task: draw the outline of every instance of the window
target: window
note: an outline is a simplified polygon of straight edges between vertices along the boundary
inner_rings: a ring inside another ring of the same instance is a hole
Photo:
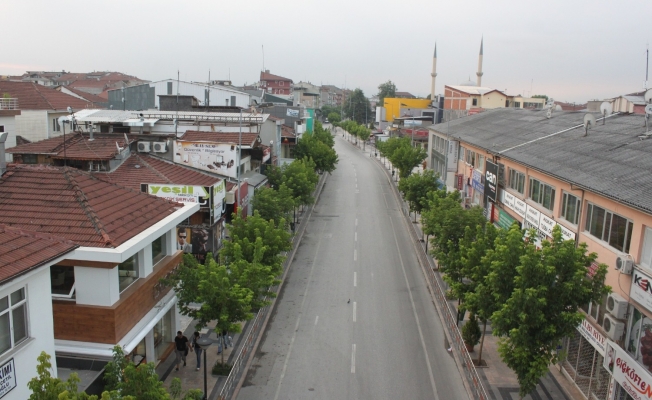
[[[460,146],[459,148],[459,152],[458,159],[464,161],[465,159],[465,148],[462,146]]]
[[[516,108],[520,108],[521,104],[520,102],[514,102],[514,104]]]
[[[525,174],[519,171],[510,168],[509,183],[509,187],[517,191],[522,194],[524,193],[524,188]]]
[[[74,267],[57,265],[50,266],[52,297],[57,299],[68,300],[75,298],[75,284]]]
[[[477,98],[473,98],[472,100],[472,104],[473,106],[477,106],[478,101]]]
[[[21,157],[23,163],[26,164],[37,164],[38,160],[38,159],[37,155],[33,154],[22,154]]]
[[[55,118],[51,121],[53,122],[53,126],[52,130],[55,132],[59,132],[61,131],[61,127],[57,118]]]
[[[479,154],[477,155],[478,159],[477,165],[476,169],[482,172],[484,172],[485,166],[485,157],[482,155]]]
[[[534,178],[530,178],[529,197],[535,202],[540,204],[549,210],[553,210],[554,204],[555,192],[554,188]]]
[[[138,279],[138,262],[137,253],[136,253],[118,266],[119,274],[119,288],[120,292],[124,291],[125,289]]]
[[[0,299],[0,354],[4,353],[8,350],[14,347],[23,341],[28,337],[27,320],[27,306],[25,289],[24,287]]]
[[[640,264],[648,269],[652,269],[652,228],[646,226],[644,236],[643,248],[641,253],[641,257]]]
[[[4,131],[4,125],[0,125],[0,133],[3,133]]]
[[[173,89],[173,83],[171,82],[167,82],[167,93],[168,95],[172,95]]]
[[[579,199],[575,196],[565,192],[563,192],[562,197],[561,213],[561,217],[562,217],[573,224],[577,225],[579,221],[580,209],[581,204]]]
[[[470,165],[475,167],[475,163],[476,153],[473,151],[467,149],[466,152],[466,158],[465,162]]]
[[[152,265],[154,265],[163,258],[166,254],[165,238],[165,234],[152,242]]]
[[[585,229],[592,235],[606,242],[611,246],[620,251],[625,253],[629,253],[633,224],[630,220],[606,210],[590,203],[587,206],[587,215]]]

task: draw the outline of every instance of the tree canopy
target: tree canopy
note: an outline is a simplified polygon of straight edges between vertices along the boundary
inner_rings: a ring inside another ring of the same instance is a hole
[[[431,192],[439,189],[440,185],[437,181],[440,176],[432,170],[426,170],[421,173],[413,174],[406,178],[400,180],[398,187],[399,191],[402,193],[412,212],[419,213],[428,208],[429,203],[428,194]]]
[[[379,91],[378,94],[379,99],[379,103],[382,107],[384,104],[384,98],[391,98],[395,97],[396,93],[396,85],[390,80],[386,81],[388,82],[383,83],[378,86]]]
[[[372,117],[369,100],[365,97],[364,92],[358,88],[350,93],[343,106],[344,116],[361,124],[366,124],[368,119]]]

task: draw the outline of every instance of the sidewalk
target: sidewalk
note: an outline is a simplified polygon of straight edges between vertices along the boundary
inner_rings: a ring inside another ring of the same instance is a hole
[[[507,400],[518,399],[519,386],[517,378],[513,371],[502,361],[498,352],[498,338],[491,334],[491,325],[488,324],[483,349],[482,360],[486,362],[486,367],[476,368],[488,396],[493,400]],[[550,365],[548,374],[540,380],[539,384],[534,392],[528,395],[524,399],[584,400],[585,398],[573,383],[566,379],[561,373],[558,365]],[[397,185],[397,176],[391,177],[391,164],[388,160],[382,159],[379,154],[375,155],[375,147],[367,145],[365,153],[369,153],[370,157],[375,159],[384,168],[386,176]],[[414,223],[414,213],[411,218],[406,215],[420,240],[416,245],[426,249],[423,240],[421,220],[420,215],[416,216],[418,222]],[[448,301],[448,306],[455,315],[457,311],[457,301]],[[478,358],[479,344],[470,355],[473,360]],[[420,172],[424,169],[420,166],[414,169],[413,173]],[[363,151],[361,147],[349,142],[353,146]],[[340,138],[344,140],[339,130],[338,133]],[[441,278],[440,273],[435,273]]]

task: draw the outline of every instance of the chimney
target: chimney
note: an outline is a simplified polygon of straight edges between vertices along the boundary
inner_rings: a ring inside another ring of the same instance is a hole
[[[0,178],[6,171],[6,167],[5,148],[5,143],[8,135],[8,131],[4,133],[0,134]]]
[[[267,69],[266,68],[265,73],[269,73],[268,74],[271,72],[269,71],[271,70]]]

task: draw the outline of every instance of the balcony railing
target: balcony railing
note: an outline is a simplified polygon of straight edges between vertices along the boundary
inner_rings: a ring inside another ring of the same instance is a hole
[[[16,98],[0,98],[0,110],[15,110],[19,109],[18,104],[18,99]]]

